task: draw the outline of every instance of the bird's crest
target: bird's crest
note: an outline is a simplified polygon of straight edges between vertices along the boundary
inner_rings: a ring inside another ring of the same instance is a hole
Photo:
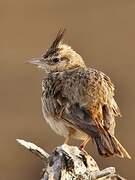
[[[46,58],[51,54],[56,53],[58,49],[58,47],[60,43],[61,42],[66,30],[67,29],[62,29],[64,30],[60,29],[57,34],[56,37],[51,46],[46,53],[46,54],[43,55],[44,58]]]

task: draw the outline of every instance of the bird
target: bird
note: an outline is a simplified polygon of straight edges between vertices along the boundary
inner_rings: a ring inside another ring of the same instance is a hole
[[[107,75],[100,71],[90,67],[91,68],[87,67],[82,57],[68,45],[63,42],[63,38],[66,31],[65,29],[60,29],[57,33],[55,38],[51,44],[50,48],[39,58],[34,58],[29,62],[40,68],[44,71],[45,75],[42,81],[42,93],[41,97],[43,117],[50,126],[54,132],[65,138],[64,143],[68,144],[70,138],[81,140],[80,149],[84,150],[88,142],[91,141],[96,145],[99,154],[104,157],[117,156],[123,158],[125,157],[131,159],[131,157],[124,147],[119,142],[115,135],[116,117],[121,117],[121,113],[119,108],[114,98],[114,93],[115,87],[111,80]]]

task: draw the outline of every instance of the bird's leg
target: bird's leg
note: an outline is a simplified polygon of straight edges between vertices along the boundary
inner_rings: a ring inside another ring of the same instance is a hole
[[[70,139],[71,138],[72,138],[74,134],[76,131],[76,130],[70,127],[70,129],[68,126],[68,135],[65,139],[64,144],[67,144]]]
[[[86,151],[84,149],[91,138],[88,136],[87,136],[85,140],[84,139],[83,143],[80,144],[80,150],[84,151],[85,153]]]
[[[67,136],[65,139],[64,144],[68,144],[68,142],[70,138],[70,136]]]

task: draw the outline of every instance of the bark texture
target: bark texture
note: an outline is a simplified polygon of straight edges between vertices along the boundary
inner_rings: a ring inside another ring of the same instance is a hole
[[[39,147],[32,143],[23,140],[17,139],[18,142],[29,150],[37,156],[43,161],[44,165],[43,171],[42,175],[41,180],[98,180],[125,180],[125,179],[117,174],[115,168],[113,167],[109,167],[105,169],[101,170],[99,168],[96,162],[90,155],[85,152],[80,151],[77,146],[71,146],[64,144],[60,146],[55,148],[55,149],[50,155],[45,151]]]

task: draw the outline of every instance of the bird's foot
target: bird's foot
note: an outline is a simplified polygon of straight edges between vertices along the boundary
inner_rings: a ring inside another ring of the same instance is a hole
[[[89,154],[85,151],[84,147],[85,148],[90,139],[90,137],[88,135],[85,140],[84,140],[82,144],[80,144],[80,148],[78,148],[86,154]]]
[[[86,155],[88,155],[87,151],[84,149],[85,147],[83,143],[79,146],[79,149]]]

